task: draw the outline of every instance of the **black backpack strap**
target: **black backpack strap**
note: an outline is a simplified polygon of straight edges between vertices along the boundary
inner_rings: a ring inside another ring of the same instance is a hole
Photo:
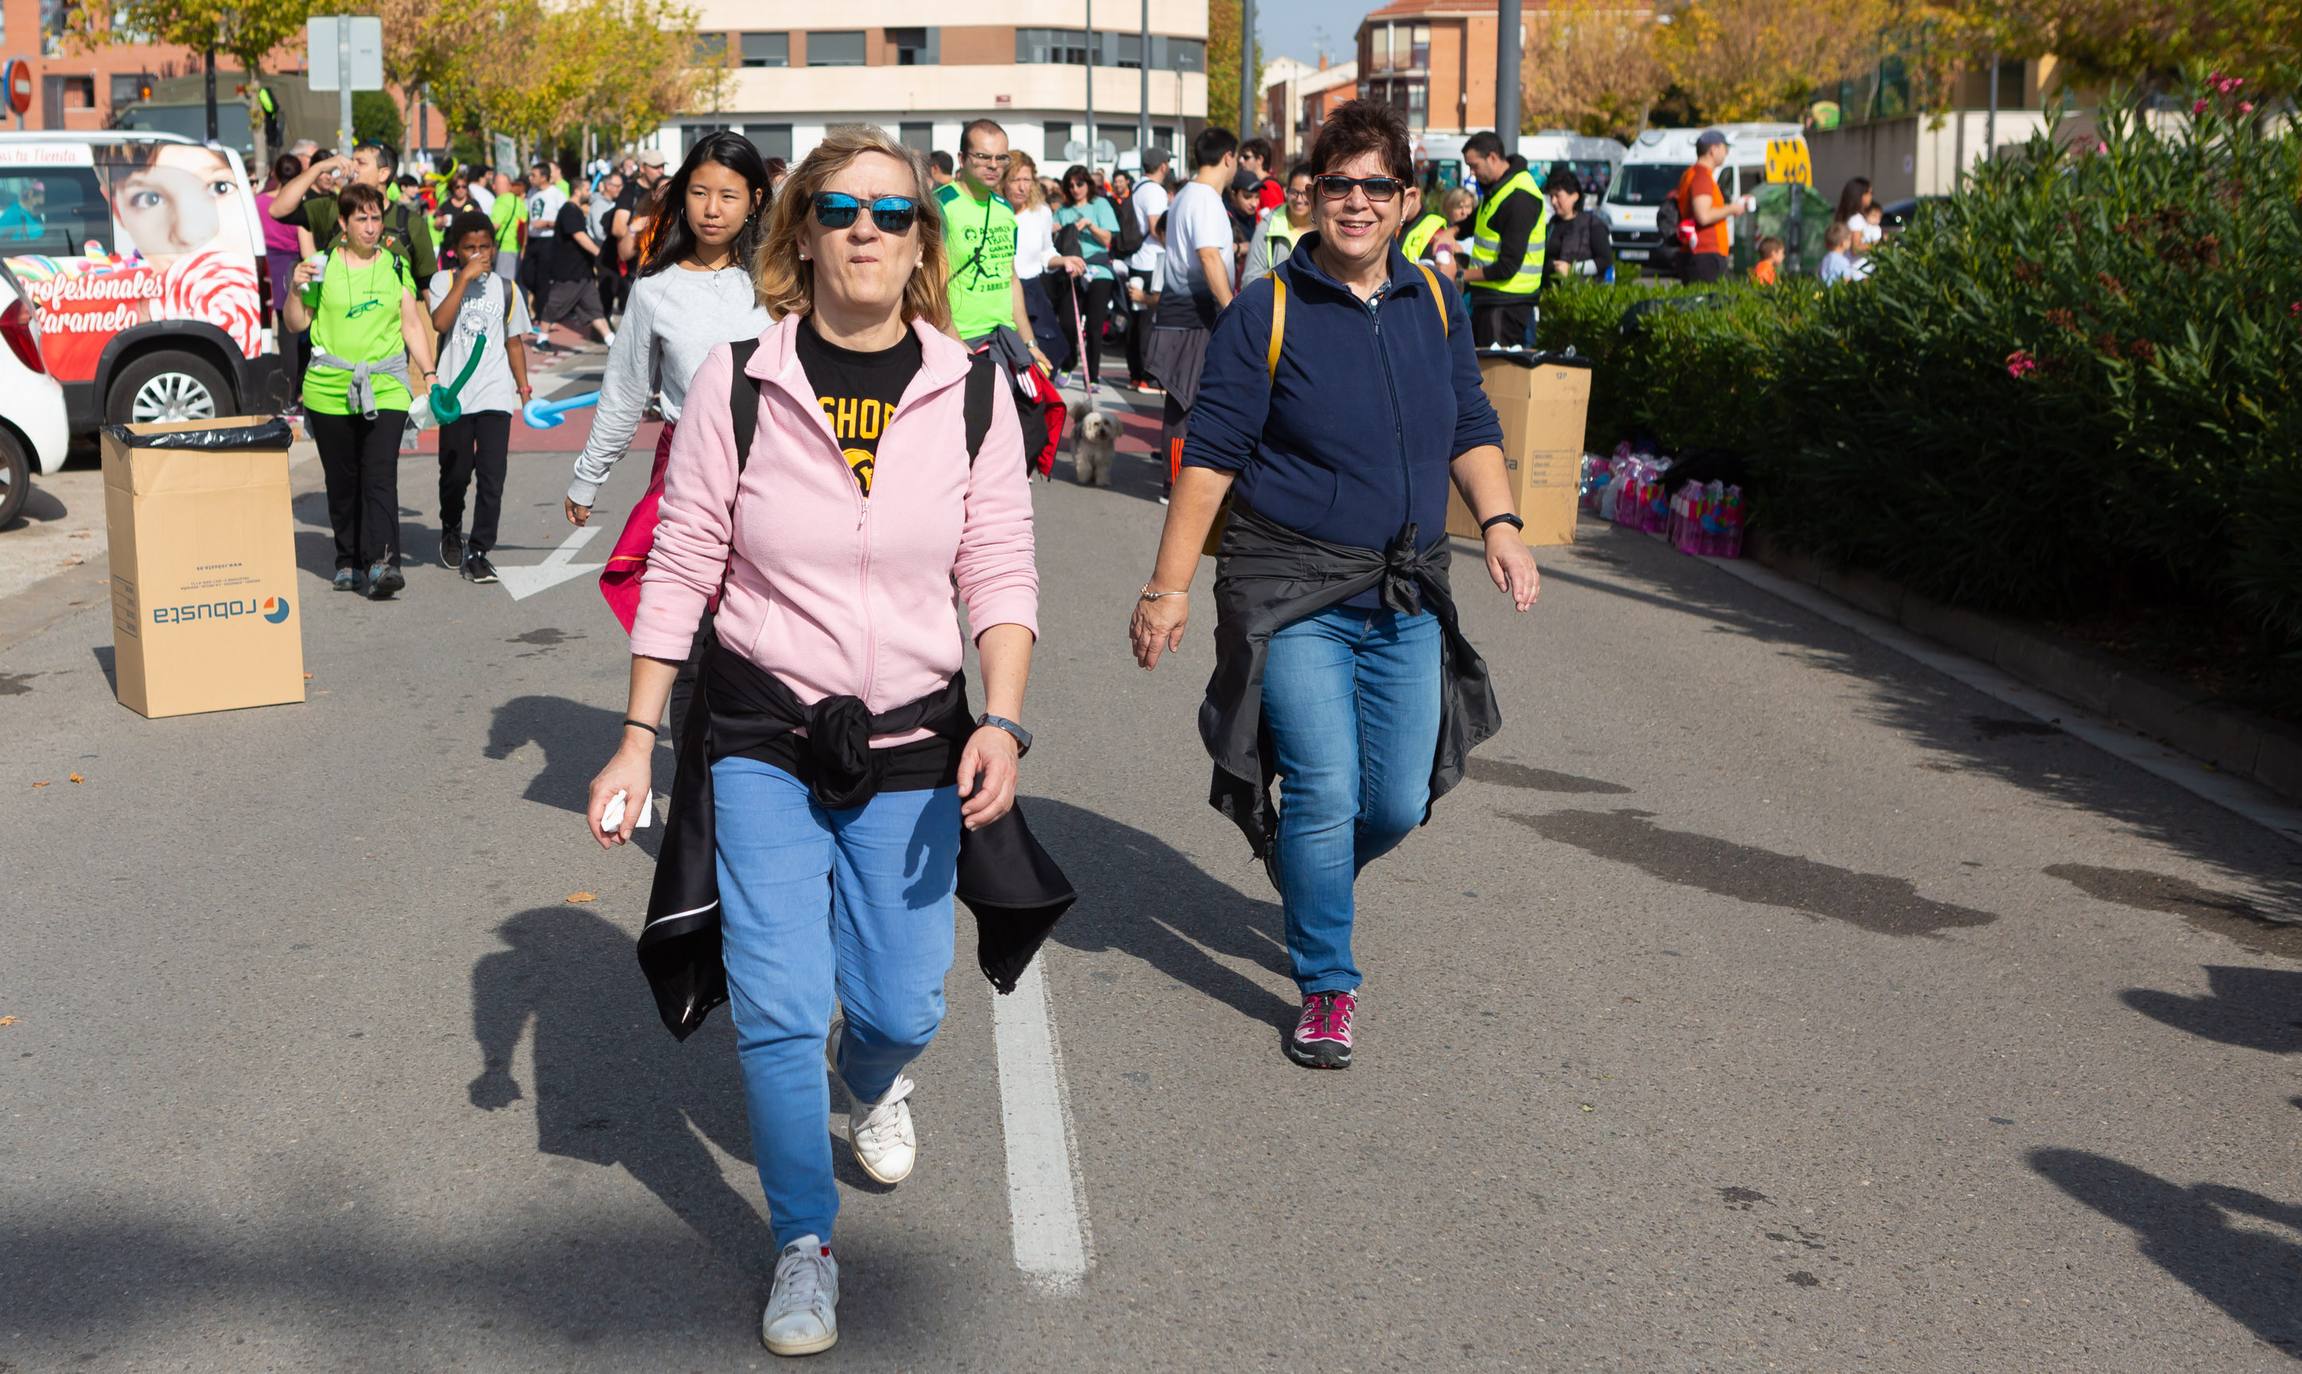
[[[733,425],[739,476],[747,464],[749,452],[757,428],[759,411],[759,386],[746,376],[746,369],[758,346],[758,339],[753,338],[732,342],[731,347],[732,368],[730,398],[731,421]]]
[[[964,405],[965,438],[971,468],[978,455],[983,441],[990,431],[994,413],[994,387],[997,383],[998,363],[989,349],[974,355],[965,384]]]

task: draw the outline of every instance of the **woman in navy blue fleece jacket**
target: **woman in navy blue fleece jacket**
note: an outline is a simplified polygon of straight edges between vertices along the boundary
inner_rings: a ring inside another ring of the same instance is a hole
[[[1539,579],[1511,508],[1499,423],[1485,396],[1461,297],[1394,248],[1412,165],[1404,122],[1385,106],[1360,100],[1331,115],[1312,151],[1315,229],[1279,269],[1241,293],[1213,329],[1156,568],[1135,606],[1130,636],[1144,668],[1181,644],[1192,574],[1225,498],[1233,503],[1217,563],[1217,661],[1199,723],[1217,771],[1211,800],[1245,830],[1283,896],[1289,954],[1305,1003],[1286,1052],[1306,1067],[1347,1068],[1361,976],[1350,954],[1356,874],[1426,819],[1433,801],[1460,778],[1465,754],[1500,725],[1484,666],[1461,635],[1447,579],[1446,493],[1450,479],[1482,522],[1488,574],[1523,612],[1536,600]],[[1275,824],[1267,798],[1272,776],[1283,778]]]

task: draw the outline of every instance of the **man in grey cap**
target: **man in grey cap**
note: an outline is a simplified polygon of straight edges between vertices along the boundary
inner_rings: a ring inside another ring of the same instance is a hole
[[[1164,250],[1154,231],[1169,208],[1170,155],[1164,147],[1152,146],[1143,153],[1141,173],[1132,190],[1127,211],[1136,218],[1142,245],[1127,262],[1128,299],[1135,307],[1127,339],[1130,388],[1140,392],[1158,392],[1145,367],[1143,350],[1146,336],[1152,324],[1152,311],[1146,302],[1158,292],[1158,271]]]
[[[632,216],[647,206],[666,176],[667,156],[660,149],[648,148],[639,153],[634,174],[628,178],[609,218],[609,232],[620,256],[626,260],[635,259],[638,245],[632,233]]]
[[[1728,138],[1718,129],[1705,130],[1696,141],[1697,159],[1682,176],[1673,193],[1682,225],[1694,226],[1693,249],[1686,255],[1684,278],[1689,284],[1718,282],[1726,279],[1731,242],[1729,220],[1747,213],[1752,206],[1748,198],[1729,201],[1722,194],[1714,172],[1728,161]]]

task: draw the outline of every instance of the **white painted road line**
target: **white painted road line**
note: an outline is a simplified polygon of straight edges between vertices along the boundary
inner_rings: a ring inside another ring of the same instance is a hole
[[[2063,730],[2090,745],[2295,842],[2302,843],[2302,811],[2255,783],[2218,771],[2147,736],[2091,715],[2070,702],[2024,683],[1997,668],[1974,660],[1764,567],[1742,561],[1704,560],[1726,573],[1866,637],[1960,683]]]
[[[1011,994],[993,993],[994,1031],[1004,1132],[1014,1263],[1041,1290],[1064,1295],[1079,1290],[1091,1261],[1086,1214],[1058,1048],[1051,1018],[1043,952],[1028,968]]]
[[[591,573],[597,573],[604,565],[579,565],[573,562],[577,551],[601,530],[602,526],[589,525],[572,529],[566,538],[540,564],[526,567],[498,566],[499,582],[515,600],[524,599],[563,582]]]

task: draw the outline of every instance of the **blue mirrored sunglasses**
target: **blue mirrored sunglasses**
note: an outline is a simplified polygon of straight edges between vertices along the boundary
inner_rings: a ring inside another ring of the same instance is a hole
[[[859,212],[867,207],[857,197],[843,193],[819,192],[812,199],[813,214],[818,223],[826,229],[839,230],[853,226]],[[870,201],[868,206],[873,222],[881,231],[892,234],[906,234],[915,224],[919,211],[917,202],[909,197],[887,196]]]

